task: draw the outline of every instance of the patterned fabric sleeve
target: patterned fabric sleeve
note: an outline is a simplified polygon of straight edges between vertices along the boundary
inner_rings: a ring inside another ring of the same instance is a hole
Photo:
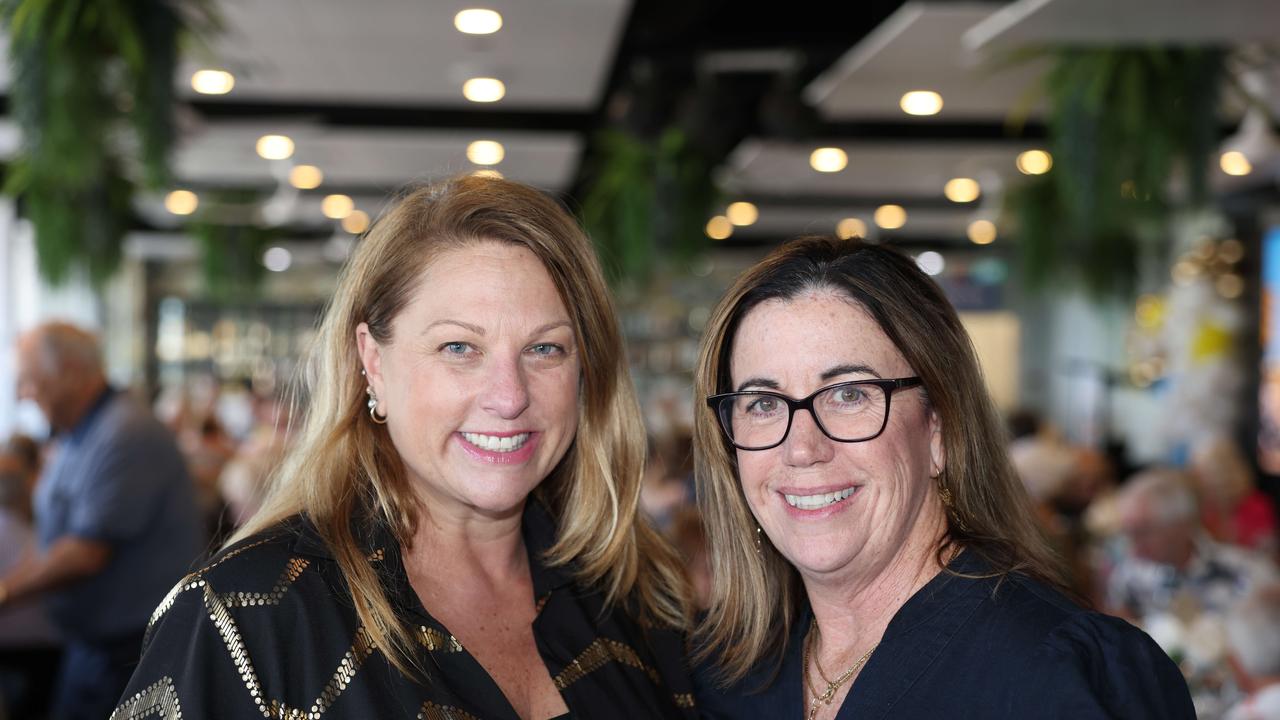
[[[109,720],[131,720],[145,718],[159,718],[163,720],[198,720],[204,718],[261,718],[264,714],[254,705],[254,696],[245,691],[245,679],[237,668],[235,655],[228,650],[235,645],[234,626],[226,623],[219,625],[219,614],[227,612],[212,589],[198,574],[183,579],[157,609],[144,641],[142,658],[119,705]]]

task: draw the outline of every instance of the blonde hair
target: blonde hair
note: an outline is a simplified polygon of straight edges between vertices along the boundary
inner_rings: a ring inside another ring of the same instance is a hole
[[[387,657],[404,673],[412,666],[411,632],[399,622],[356,536],[360,523],[384,524],[402,545],[409,545],[422,512],[388,432],[370,421],[355,339],[357,326],[364,321],[378,343],[390,343],[394,317],[406,306],[425,266],[443,251],[492,240],[526,247],[542,261],[570,315],[583,362],[577,435],[568,452],[537,490],[557,520],[557,540],[544,559],[552,565],[571,565],[580,583],[603,588],[609,604],[621,602],[641,621],[684,628],[689,612],[677,555],[637,513],[646,441],[613,304],[591,244],[576,222],[558,203],[537,190],[506,180],[464,176],[409,191],[385,213],[355,248],[322,321],[306,367],[307,414],[299,436],[278,471],[262,508],[232,539],[233,543],[299,513],[309,518],[332,551],[350,589],[358,618]]]
[[[997,576],[1017,570],[1065,590],[1053,556],[1037,528],[1027,495],[1007,459],[1005,429],[988,395],[970,340],[944,293],[908,258],[885,247],[824,237],[803,237],[782,246],[737,278],[713,312],[702,341],[694,383],[699,398],[731,390],[730,359],[735,333],[743,318],[756,306],[768,300],[789,300],[807,291],[837,291],[855,301],[873,318],[922,381],[926,396],[941,425],[947,464],[937,481],[953,498],[946,506],[948,535],[937,551],[942,566],[944,550],[959,543],[988,561]],[[757,525],[744,496],[736,471],[734,450],[723,436],[712,410],[699,401],[696,405],[694,443],[699,502],[707,529],[714,581],[709,612],[697,630],[696,659],[718,657],[722,681],[735,682],[772,654],[779,661],[799,610],[803,591],[797,571],[766,541],[756,550]]]

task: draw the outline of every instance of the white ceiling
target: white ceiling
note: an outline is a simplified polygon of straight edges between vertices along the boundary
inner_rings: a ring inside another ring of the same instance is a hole
[[[472,76],[494,76],[505,82],[508,95],[495,105],[503,108],[592,109],[598,101],[629,10],[630,0],[494,0],[483,4],[503,14],[503,28],[490,36],[463,35],[452,26],[455,13],[473,5],[457,0],[222,0],[219,4],[228,31],[213,42],[211,57],[192,56],[179,73],[185,88],[192,71],[204,65],[223,66],[237,76],[232,98],[240,100],[388,103],[435,106],[475,107],[461,96],[462,81]]]
[[[376,124],[379,106],[396,107],[398,129],[329,124],[304,118],[215,119],[190,123],[174,156],[178,182],[198,187],[234,184],[270,185],[289,165],[259,159],[253,145],[260,134],[285,133],[298,143],[291,163],[319,165],[329,186],[365,188],[357,203],[375,210],[388,192],[406,182],[471,170],[464,154],[467,142],[482,138],[502,141],[507,156],[498,167],[506,176],[557,192],[570,188],[583,151],[584,136],[576,132],[520,130],[480,131],[403,126],[414,108],[502,113],[506,111],[588,113],[598,109],[632,5],[631,0],[494,0],[483,4],[503,13],[505,27],[492,37],[463,36],[452,27],[452,16],[469,3],[455,0],[219,0],[227,31],[204,50],[189,50],[177,80],[185,97],[195,98],[187,83],[196,67],[224,67],[236,75],[236,88],[226,97],[199,96],[201,103],[361,107],[364,125]],[[984,201],[952,208],[941,201],[943,184],[953,176],[975,177],[983,184],[988,205],[998,200],[999,186],[1019,179],[1012,158],[1034,142],[967,139],[907,140],[855,135],[863,122],[922,130],[950,125],[999,126],[1028,96],[1044,65],[995,68],[994,61],[1011,48],[1030,43],[1183,43],[1220,45],[1275,38],[1280,27],[1280,0],[1050,0],[1017,0],[1013,2],[909,2],[863,38],[804,90],[826,121],[854,128],[855,137],[800,144],[748,137],[730,155],[721,174],[730,193],[797,199],[792,207],[765,207],[753,232],[784,236],[828,226],[843,216],[871,217],[867,200],[903,198],[911,216],[901,233],[962,239],[964,226]],[[470,104],[461,97],[461,82],[471,74],[493,74],[506,81],[508,97],[491,106]],[[935,89],[945,98],[941,114],[926,118],[908,118],[897,106],[902,93],[916,89]],[[816,173],[807,164],[812,148],[831,143],[849,152],[849,167],[836,174]],[[322,189],[302,195],[293,207],[295,223],[326,223],[317,211]],[[1267,80],[1273,106],[1280,112],[1280,70],[1273,68]],[[7,86],[7,68],[0,67],[0,86]],[[928,201],[921,210],[910,209],[912,201]]]
[[[1010,4],[975,2],[908,2],[848,51],[805,89],[805,95],[828,121],[856,126],[860,122],[888,122],[927,129],[930,124],[971,123],[998,127],[1016,111],[1035,119],[1038,113],[1029,90],[1047,68],[1042,62],[1014,66],[997,64],[1012,49],[1031,43],[1062,43],[1083,41],[1147,43],[1168,42],[1234,46],[1241,38],[1280,37],[1280,0],[1222,0],[1211,5],[1203,0],[1019,0]],[[1002,186],[1021,181],[1013,161],[1019,151],[1037,146],[1035,141],[949,140],[912,141],[877,139],[792,143],[751,138],[731,152],[723,178],[733,194],[793,197],[800,204],[820,195],[821,207],[761,208],[761,219],[752,232],[786,235],[828,228],[842,217],[856,216],[869,223],[872,207],[857,207],[871,197],[884,202],[930,200],[925,211],[909,212],[908,226],[896,232],[899,236],[926,235],[963,242],[964,231],[976,211],[994,215]],[[949,210],[941,199],[944,182],[955,176],[976,177],[984,188],[983,200]],[[918,118],[906,116],[897,105],[903,93],[920,88],[940,92],[945,104],[937,116]],[[809,153],[823,144],[841,147],[849,154],[849,165],[839,173],[819,173],[809,167]],[[1229,178],[1215,167],[1211,179],[1221,189],[1258,182],[1266,167],[1248,178]],[[1273,65],[1266,74],[1271,103],[1280,112],[1280,69]],[[841,196],[850,199],[848,207],[838,207]]]
[[[1140,45],[1173,44],[1231,46],[1249,42],[1275,42],[1280,35],[1280,3],[1274,0],[1075,0],[1016,0],[965,32],[964,41],[971,48],[1044,44],[1108,45],[1125,44]]]
[[[829,120],[874,119],[912,120],[898,106],[903,93],[914,90],[933,90],[941,95],[944,103],[941,112],[933,118],[920,118],[918,123],[936,120],[1001,119],[1026,98],[1046,67],[1039,62],[1014,66],[998,64],[993,57],[974,52],[961,42],[962,33],[1003,6],[999,3],[936,3],[908,2],[851,49],[840,60],[807,87],[805,95]]]
[[[358,185],[393,189],[402,183],[477,169],[465,157],[467,145],[478,138],[498,141],[505,146],[505,158],[495,167],[505,175],[548,190],[559,190],[571,181],[580,150],[580,139],[576,134],[501,131],[358,129],[257,121],[253,122],[219,122],[183,140],[174,158],[175,173],[183,182],[214,185],[268,183],[273,180],[273,162],[260,158],[255,152],[256,139],[266,133],[284,133],[295,141],[295,155],[285,163],[317,165],[323,172],[325,185],[342,186]]]
[[[1037,146],[1033,143],[1017,142],[952,143],[934,142],[791,143],[753,139],[740,144],[730,156],[727,184],[735,190],[749,194],[777,194],[874,197],[942,198],[945,182],[956,177],[971,177],[994,190],[1006,180],[1018,175],[1014,161],[1019,152]],[[824,173],[814,171],[809,164],[809,155],[816,146],[839,146],[849,156],[848,166],[840,172]]]

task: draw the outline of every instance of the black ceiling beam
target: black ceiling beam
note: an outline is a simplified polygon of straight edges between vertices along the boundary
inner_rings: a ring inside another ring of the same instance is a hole
[[[331,127],[370,129],[418,129],[503,130],[538,132],[583,132],[592,128],[595,121],[593,113],[588,111],[503,109],[499,107],[475,109],[426,105],[364,104],[311,102],[261,102],[190,100],[185,103],[207,120],[248,120],[297,118]]]
[[[907,120],[901,121],[877,120],[864,121],[826,122],[819,126],[814,134],[815,139],[838,141],[927,141],[969,143],[977,141],[1042,141],[1048,138],[1047,126],[1040,122],[1028,122],[1016,128],[999,120],[985,121]]]
[[[915,209],[921,210],[934,209],[964,211],[978,208],[981,203],[977,200],[967,203],[952,202],[942,195],[906,196],[896,195],[871,196],[865,195],[815,194],[765,194],[739,193],[732,195],[731,200],[743,200],[751,202],[763,210],[771,207],[793,209],[836,210],[858,207],[876,207],[887,204],[897,204],[908,210]]]

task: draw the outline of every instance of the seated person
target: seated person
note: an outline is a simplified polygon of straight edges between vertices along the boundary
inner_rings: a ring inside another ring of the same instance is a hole
[[[1118,500],[1121,531],[1128,542],[1128,548],[1115,567],[1108,582],[1107,603],[1111,612],[1136,620],[1158,613],[1223,612],[1254,585],[1276,578],[1276,570],[1266,558],[1211,540],[1201,527],[1196,499],[1186,474],[1170,468],[1158,468],[1139,473],[1120,488]]]
[[[1248,696],[1226,714],[1225,720],[1280,720],[1280,585],[1272,584],[1256,588],[1232,608],[1225,620],[1230,654],[1228,659],[1239,686]]]

